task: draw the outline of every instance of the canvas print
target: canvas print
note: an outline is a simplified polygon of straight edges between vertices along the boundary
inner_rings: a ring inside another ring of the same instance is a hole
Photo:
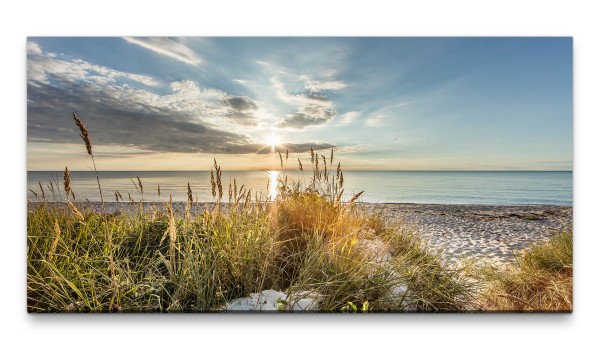
[[[573,132],[572,37],[28,37],[27,42],[27,312],[119,312],[328,313],[349,314],[435,312],[571,312],[573,308]]]

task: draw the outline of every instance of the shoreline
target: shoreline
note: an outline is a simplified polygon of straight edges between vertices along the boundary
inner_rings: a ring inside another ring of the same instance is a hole
[[[379,215],[390,225],[403,227],[418,234],[428,249],[440,251],[443,259],[453,263],[458,263],[465,259],[490,262],[496,266],[503,267],[514,261],[515,255],[533,244],[545,241],[564,230],[572,228],[573,207],[569,205],[490,205],[468,204],[428,204],[406,203],[359,203],[358,206],[365,211]],[[108,214],[129,212],[139,209],[141,203],[119,202],[105,202],[105,209]],[[101,202],[75,202],[82,211],[101,211]],[[143,202],[144,211],[150,212],[154,206],[162,209],[162,202]],[[173,202],[175,213],[184,214],[186,202]],[[213,202],[194,203],[193,211],[204,210],[206,204],[213,206]],[[28,205],[28,210],[33,206],[44,203],[34,202]],[[53,205],[67,205],[61,202],[48,202]]]

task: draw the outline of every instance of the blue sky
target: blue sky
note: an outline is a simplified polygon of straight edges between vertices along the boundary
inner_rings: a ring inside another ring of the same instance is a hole
[[[27,44],[28,118],[28,170],[87,169],[86,154],[70,114],[75,111],[89,127],[99,168],[106,170],[206,170],[215,156],[226,169],[275,169],[279,160],[268,143],[275,137],[275,148],[305,159],[310,146],[324,153],[333,146],[338,160],[348,169],[403,170],[572,170],[572,38],[219,38],[44,38],[30,37]]]

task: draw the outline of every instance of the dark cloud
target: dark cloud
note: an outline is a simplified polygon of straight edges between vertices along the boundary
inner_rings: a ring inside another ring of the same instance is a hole
[[[336,116],[336,112],[331,109],[314,105],[301,107],[299,112],[293,113],[287,116],[280,122],[276,126],[280,128],[289,128],[302,129],[308,126],[323,124]]]
[[[308,93],[303,95],[306,99],[323,102],[329,102],[330,100],[329,98],[323,95],[314,93]]]
[[[117,99],[100,90],[96,90],[88,86],[70,85],[63,83],[62,87],[46,85],[35,86],[29,85],[28,92],[28,137],[55,142],[76,143],[80,142],[77,129],[74,125],[71,114],[73,110],[83,119],[89,130],[94,144],[133,146],[148,150],[166,152],[212,152],[219,153],[228,152],[223,148],[226,143],[235,151],[246,151],[251,141],[245,136],[210,128],[206,125],[191,122],[187,116],[169,110],[142,104],[130,104],[126,101]]]
[[[251,99],[247,97],[237,96],[232,96],[234,97],[229,97],[222,102],[221,106],[224,112],[222,116],[239,125],[248,126],[256,126],[258,122],[253,115],[252,112],[258,109],[257,105]]]
[[[73,121],[71,113],[75,111],[86,124],[90,132],[93,144],[98,145],[109,145],[128,146],[155,152],[171,152],[190,153],[195,152],[240,154],[261,152],[265,144],[254,143],[247,136],[217,129],[207,124],[198,123],[197,118],[185,113],[129,100],[124,100],[116,95],[110,87],[98,88],[92,85],[62,81],[57,85],[28,83],[28,137],[38,142],[81,143],[79,132]],[[289,152],[304,152],[312,146],[321,148],[322,144],[287,144]],[[242,112],[229,112],[225,117],[235,118],[240,123],[254,121]]]
[[[240,112],[247,111],[256,110],[257,108],[256,104],[249,98],[245,97],[241,97],[235,96],[236,97],[231,97],[225,100],[225,103],[235,110]]]

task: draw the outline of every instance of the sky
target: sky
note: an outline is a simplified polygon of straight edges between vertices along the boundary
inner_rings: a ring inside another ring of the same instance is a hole
[[[89,129],[98,170],[209,170],[214,157],[225,170],[275,169],[280,165],[277,150],[310,162],[310,148],[327,156],[333,147],[336,160],[349,170],[572,170],[573,154],[572,38],[565,37],[508,38],[342,37],[278,38],[259,37],[28,37],[27,42],[27,170],[88,170],[91,164],[71,114],[75,111]]]

